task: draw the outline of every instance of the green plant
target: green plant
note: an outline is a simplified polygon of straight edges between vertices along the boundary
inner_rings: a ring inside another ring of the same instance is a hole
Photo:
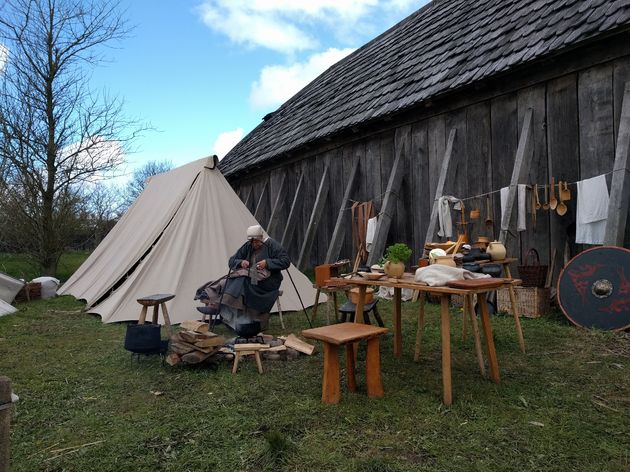
[[[384,256],[385,260],[389,261],[393,263],[397,263],[401,262],[403,263],[409,259],[412,253],[412,251],[406,244],[402,243],[397,243],[392,245],[387,248]]]

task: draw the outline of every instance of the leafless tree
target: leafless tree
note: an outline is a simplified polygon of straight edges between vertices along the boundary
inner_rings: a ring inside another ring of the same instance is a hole
[[[4,164],[0,170],[0,191],[3,195],[4,217],[24,243],[22,248],[39,261],[46,274],[55,274],[58,260],[71,236],[72,226],[76,221],[82,186],[86,181],[95,181],[112,175],[121,163],[135,136],[144,129],[137,122],[125,119],[122,113],[122,102],[103,93],[97,93],[90,88],[91,70],[105,60],[108,49],[119,44],[129,33],[117,0],[0,0],[0,40],[5,52],[4,64],[0,68],[0,158]]]
[[[158,174],[166,172],[172,169],[173,166],[171,161],[163,160],[165,161],[149,161],[134,171],[125,189],[123,199],[123,211],[129,208],[143,191],[149,178]]]

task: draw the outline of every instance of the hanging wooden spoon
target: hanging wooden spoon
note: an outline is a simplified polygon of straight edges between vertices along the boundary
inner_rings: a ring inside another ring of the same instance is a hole
[[[567,206],[564,202],[562,195],[562,193],[559,189],[559,195],[560,199],[556,209],[558,215],[562,216],[566,214],[567,212]],[[560,185],[559,188],[560,190]]]
[[[541,204],[539,198],[538,190],[538,186],[539,185],[535,184],[534,189],[534,193],[535,201],[534,199],[535,206],[535,210],[539,210],[541,208]]]
[[[571,193],[568,187],[568,184],[565,180],[563,183],[560,191],[562,200],[567,201],[571,199]]]
[[[491,210],[490,196],[486,196],[486,217],[485,224],[488,229],[492,229],[493,225]]]
[[[550,204],[549,205],[548,187],[546,184],[544,187],[544,196],[545,202],[542,206],[543,210],[549,210]]]
[[[555,178],[551,176],[550,195],[549,206],[551,210],[555,210],[558,204],[558,202],[555,196]]]

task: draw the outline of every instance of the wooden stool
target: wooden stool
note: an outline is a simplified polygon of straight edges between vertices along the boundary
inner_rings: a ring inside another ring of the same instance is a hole
[[[235,344],[234,348],[235,352],[235,355],[232,372],[233,374],[237,372],[239,362],[242,357],[249,355],[254,355],[259,373],[262,374],[263,370],[260,353],[260,350],[269,348],[269,344],[251,343],[245,343],[241,344]]]
[[[321,292],[332,296],[334,305],[334,309],[335,317],[337,316],[338,308],[337,292],[345,290],[352,287],[346,286],[320,286],[314,283],[313,288],[316,288],[316,295],[314,304],[312,310],[312,317],[311,321],[315,321],[317,314],[319,299]],[[330,323],[329,312],[329,308],[327,311],[327,323]]]
[[[153,306],[153,311],[152,322],[158,325],[158,320],[159,308],[161,307],[165,326],[167,327],[169,334],[172,334],[172,329],[168,312],[165,302],[175,298],[175,295],[169,294],[155,294],[137,299],[137,302],[142,305],[142,308],[138,324],[145,324],[148,307]]]
[[[364,321],[366,324],[370,324],[369,316],[369,312],[372,311],[374,315],[376,321],[380,327],[384,327],[384,323],[378,312],[377,308],[378,298],[370,303],[364,305],[363,313],[364,315]],[[355,315],[356,309],[356,304],[348,301],[338,309],[342,316],[342,322],[346,322],[346,316],[349,315],[349,321],[354,322]]]
[[[354,323],[341,323],[301,331],[304,337],[322,341],[324,345],[324,366],[322,388],[322,402],[332,404],[340,403],[340,369],[338,351],[338,346],[346,344],[346,383],[349,391],[356,391],[354,343],[364,339],[367,341],[366,375],[367,393],[368,397],[382,397],[384,393],[381,377],[379,337],[388,332],[388,328],[375,327],[370,325]]]

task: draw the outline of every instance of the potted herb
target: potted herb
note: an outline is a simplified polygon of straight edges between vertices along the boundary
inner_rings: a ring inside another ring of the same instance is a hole
[[[401,278],[404,273],[405,265],[404,263],[410,258],[412,251],[405,243],[397,243],[396,244],[389,246],[386,250],[384,257],[385,261],[384,268],[386,274],[390,277],[397,278]]]

